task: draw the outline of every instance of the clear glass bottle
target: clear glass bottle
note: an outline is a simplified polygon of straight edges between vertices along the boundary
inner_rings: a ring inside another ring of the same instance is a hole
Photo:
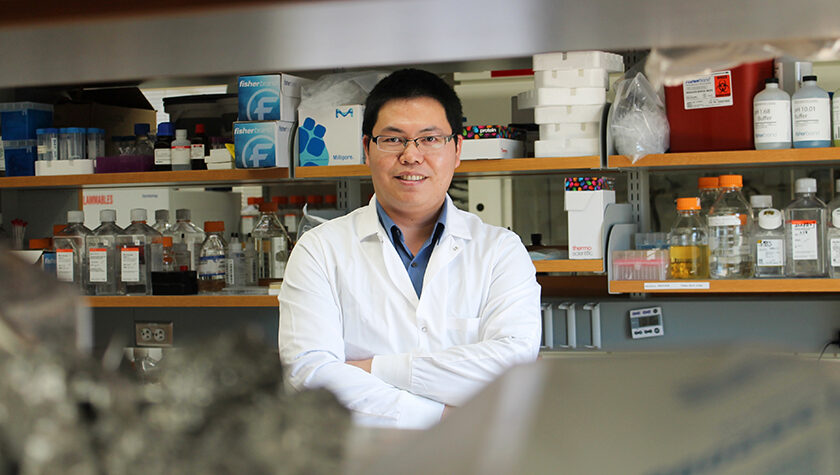
[[[67,226],[53,236],[53,246],[56,252],[57,280],[75,283],[83,292],[89,293],[84,283],[85,267],[87,262],[86,245],[86,237],[92,234],[91,230],[84,226],[84,212],[77,210],[67,211]]]
[[[226,271],[226,249],[227,245],[223,237],[224,227],[224,221],[206,221],[204,228],[206,237],[200,251],[198,269],[198,287],[199,293],[206,293],[219,292],[225,287]]]
[[[119,252],[119,272],[120,278],[119,293],[127,295],[151,295],[152,291],[151,284],[151,272],[153,267],[159,267],[152,264],[153,256],[162,256],[161,234],[146,224],[147,210],[140,208],[131,209],[131,223],[117,238],[117,245]],[[153,246],[158,247],[155,251]]]
[[[176,223],[169,232],[173,237],[173,243],[176,244],[182,242],[186,244],[189,252],[189,270],[194,271],[198,271],[198,259],[200,249],[206,237],[204,231],[191,222],[191,213],[189,209],[176,209]]]
[[[758,216],[762,210],[772,208],[772,195],[751,195],[750,198],[750,204],[753,210],[753,214],[754,224],[757,225]]]
[[[191,169],[191,142],[187,138],[187,129],[176,129],[175,134],[175,138],[171,143],[171,163],[173,171],[182,171]]]
[[[840,178],[835,181],[834,195],[833,199],[827,203],[827,216],[832,217],[834,210],[840,208]]]
[[[177,271],[173,246],[173,241],[171,236],[164,236],[162,239],[162,248],[161,271],[164,272],[172,272]]]
[[[787,92],[779,88],[779,80],[775,78],[767,78],[765,82],[765,89],[757,94],[753,99],[754,127],[754,141],[756,150],[773,149],[784,149],[791,148],[791,98]]]
[[[826,204],[816,197],[817,187],[816,179],[810,178],[800,178],[795,181],[795,198],[784,210],[785,229],[787,246],[786,252],[787,276],[792,277],[820,277],[826,275],[825,243],[827,210]]]
[[[250,233],[246,235],[245,244],[245,258],[246,278],[245,276],[246,285],[253,286],[258,285],[258,277],[259,273],[258,268],[258,263],[254,240],[252,235]]]
[[[723,175],[719,177],[720,195],[710,209],[708,217],[710,261],[710,277],[714,279],[737,279],[753,277],[753,264],[750,249],[749,232],[752,228],[752,210],[741,191],[743,184],[741,175]]]
[[[134,147],[136,155],[149,156],[154,156],[154,144],[149,136],[150,128],[150,124],[146,123],[134,123],[135,143]]]
[[[709,273],[708,258],[708,241],[707,228],[700,216],[701,207],[699,197],[679,198],[676,205],[678,216],[668,236],[670,247],[669,253],[670,261],[670,277],[674,279],[699,279],[708,278]]]
[[[772,208],[762,209],[758,216],[756,228],[751,240],[755,265],[754,276],[760,278],[780,278],[785,276],[785,234],[783,224],[782,212]]]
[[[168,209],[159,209],[155,211],[155,222],[151,227],[163,235],[166,234],[167,236],[170,232],[173,226],[169,223],[170,215]]]
[[[180,271],[190,271],[190,258],[191,254],[185,241],[185,237],[183,233],[180,234],[180,239],[176,242],[174,236],[170,236],[173,240],[172,250],[174,259],[175,270]],[[168,236],[164,236],[165,239]]]
[[[831,107],[828,93],[817,85],[817,75],[808,75],[802,77],[802,85],[792,96],[792,139],[794,148],[831,147]]]
[[[258,266],[258,275],[260,279],[283,279],[286,263],[288,259],[289,241],[288,235],[277,217],[277,203],[261,203],[260,210],[260,217],[252,233],[254,240]]]
[[[718,177],[698,177],[698,189],[701,208],[700,212],[700,216],[703,217],[707,216],[709,210],[716,200],[719,193],[719,181]]]
[[[840,278],[840,207],[831,213],[831,221],[832,225],[829,229],[827,235],[829,259],[829,276],[832,278]]]
[[[246,282],[246,264],[245,251],[240,240],[238,233],[231,233],[231,238],[228,247],[225,279],[226,287],[231,288],[242,287],[248,285]]]
[[[116,211],[112,209],[105,209],[100,211],[100,226],[93,230],[91,235],[86,236],[87,260],[88,260],[86,286],[90,295],[118,295],[119,274],[117,266],[119,262],[119,256],[116,242],[118,237],[123,231],[116,223]]]

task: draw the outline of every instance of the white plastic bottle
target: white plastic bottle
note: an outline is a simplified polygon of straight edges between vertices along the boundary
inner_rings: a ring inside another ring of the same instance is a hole
[[[827,209],[826,204],[816,197],[817,187],[816,179],[810,178],[800,178],[795,181],[795,198],[784,210],[785,227],[787,247],[786,251],[787,276],[792,277],[821,277],[826,275],[825,245]]]
[[[227,263],[225,278],[226,287],[231,288],[243,287],[247,285],[246,280],[246,260],[245,251],[240,240],[238,233],[231,233],[231,239],[229,243],[226,257]]]
[[[87,261],[86,250],[86,237],[92,234],[92,231],[84,226],[84,212],[77,210],[67,211],[67,221],[68,225],[53,237],[53,243],[56,253],[56,260],[57,278],[61,281],[74,283],[87,293],[87,289],[84,288],[85,266]]]
[[[117,237],[124,231],[115,224],[116,218],[116,211],[112,209],[104,209],[99,212],[101,225],[93,230],[92,234],[86,237],[87,258],[88,260],[86,286],[90,295],[116,295],[118,290],[119,273],[117,269],[119,257],[116,245]]]
[[[755,232],[751,239],[755,265],[754,276],[760,278],[780,278],[785,276],[785,236],[781,211],[771,208],[766,208],[759,213]]]
[[[191,170],[191,141],[187,139],[187,129],[177,129],[175,137],[171,144],[171,156],[172,170]]]
[[[827,235],[829,259],[829,276],[832,278],[840,278],[840,208],[836,208],[831,214],[832,225],[829,229]]]
[[[792,114],[793,144],[794,148],[831,147],[831,107],[829,97],[826,91],[817,86],[817,75],[803,76],[801,88],[792,97]]]
[[[754,137],[756,150],[773,149],[782,149],[791,148],[791,99],[787,92],[779,88],[779,82],[777,78],[767,78],[765,82],[765,89],[757,94],[753,99],[754,125]]]

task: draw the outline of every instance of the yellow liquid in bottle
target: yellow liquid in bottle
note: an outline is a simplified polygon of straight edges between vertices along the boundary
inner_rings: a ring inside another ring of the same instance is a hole
[[[669,254],[670,256],[670,275],[672,279],[699,279],[708,278],[709,274],[708,259],[709,253],[708,246],[704,245],[690,246],[675,246],[671,245]]]

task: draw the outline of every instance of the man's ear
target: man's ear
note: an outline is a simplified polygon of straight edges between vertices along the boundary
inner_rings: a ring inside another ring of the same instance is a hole
[[[463,136],[459,134],[455,134],[455,136],[453,140],[455,141],[456,153],[455,151],[456,162],[455,167],[457,168],[460,164],[460,158],[462,147],[463,140]]]
[[[365,157],[365,164],[369,164],[369,154],[368,152],[371,141],[371,137],[367,135],[363,135],[363,149]]]

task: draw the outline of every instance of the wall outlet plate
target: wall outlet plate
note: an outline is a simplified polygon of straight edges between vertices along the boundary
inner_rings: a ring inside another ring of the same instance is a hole
[[[661,307],[646,308],[631,310],[629,315],[630,323],[630,334],[633,339],[656,337],[664,336],[663,316]]]
[[[135,344],[139,347],[173,347],[173,322],[135,322]]]

